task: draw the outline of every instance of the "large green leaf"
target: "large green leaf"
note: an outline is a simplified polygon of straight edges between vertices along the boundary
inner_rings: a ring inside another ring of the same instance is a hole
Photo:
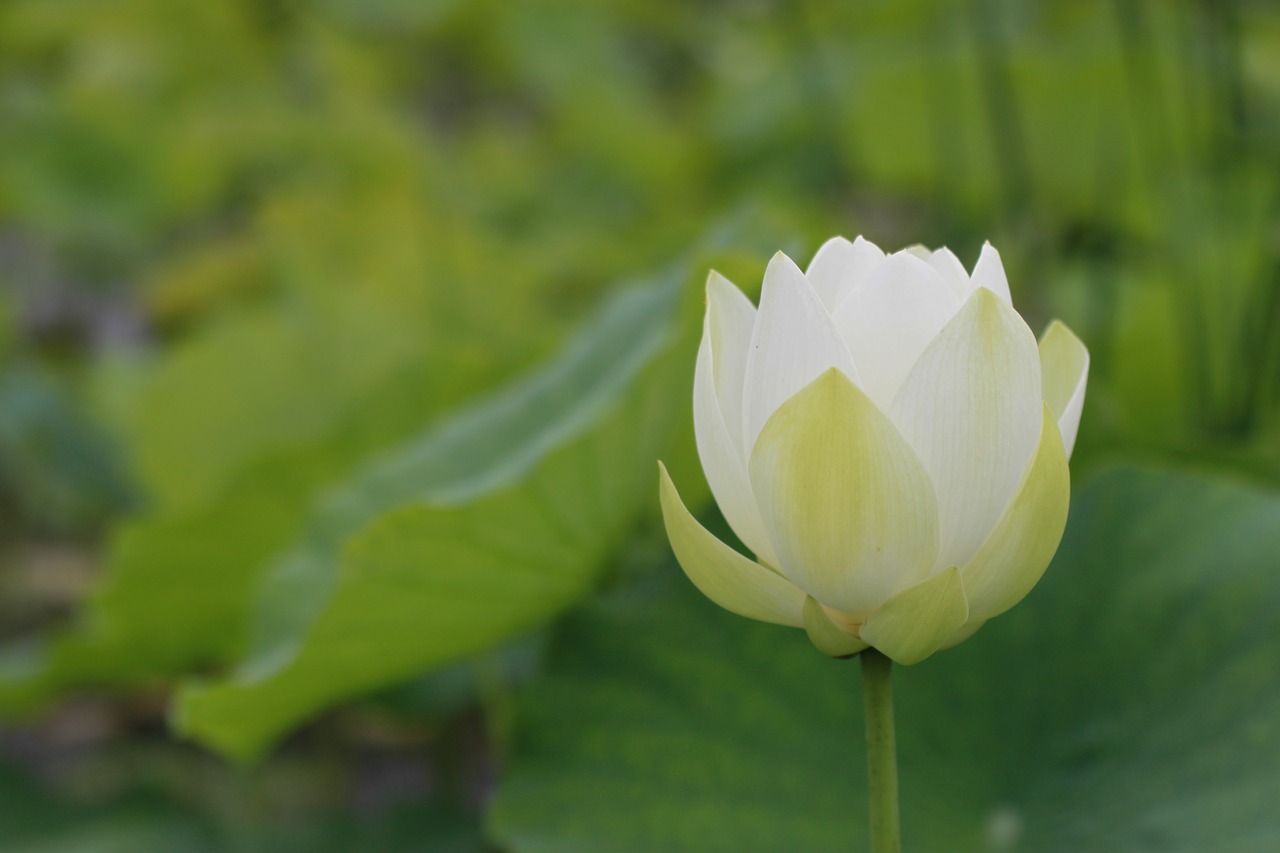
[[[1122,467],[1101,474],[1077,497],[1064,545],[1045,579],[1024,603],[989,624],[972,639],[915,667],[895,670],[906,850],[916,851],[1271,851],[1280,840],[1280,678],[1280,497],[1231,482]],[[633,587],[570,621],[557,642],[548,679],[530,689],[519,706],[513,761],[492,812],[491,831],[514,851],[645,853],[858,849],[865,837],[864,758],[856,662],[826,660],[798,632],[739,620],[699,597],[669,566],[646,586]]]
[[[608,552],[649,495],[654,463],[685,409],[674,402],[687,390],[688,346],[688,335],[676,335],[681,276],[661,284],[627,290],[608,306],[555,364],[456,416],[424,440],[386,457],[329,498],[315,515],[301,543],[276,563],[263,588],[255,649],[233,677],[185,688],[179,699],[177,725],[189,735],[236,756],[253,756],[293,725],[330,703],[472,654],[546,620],[585,594]]]

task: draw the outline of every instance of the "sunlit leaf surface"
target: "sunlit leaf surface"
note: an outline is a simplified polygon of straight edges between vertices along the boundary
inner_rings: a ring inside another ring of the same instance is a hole
[[[178,726],[190,735],[235,755],[254,755],[287,728],[334,701],[472,654],[545,620],[584,595],[604,558],[652,490],[653,463],[684,416],[679,389],[687,389],[686,346],[674,348],[681,279],[621,293],[551,367],[463,412],[424,439],[382,459],[323,503],[301,543],[277,562],[266,582],[259,612],[257,646],[241,669],[229,680],[186,689],[179,701]]]

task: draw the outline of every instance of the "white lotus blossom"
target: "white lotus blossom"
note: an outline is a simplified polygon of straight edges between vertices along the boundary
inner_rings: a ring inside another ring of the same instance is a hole
[[[859,236],[854,242],[836,237],[823,245],[804,272],[780,252],[767,267],[758,309],[729,281],[713,271],[707,282],[707,310],[695,374],[694,409],[697,446],[706,477],[725,519],[757,559],[748,559],[714,537],[689,514],[663,468],[662,501],[667,530],[679,562],[696,587],[719,605],[743,616],[807,629],[817,647],[833,655],[850,655],[871,645],[899,663],[913,663],[960,641],[1023,598],[1040,578],[1062,539],[1070,495],[1068,463],[1082,410],[1089,360],[1087,349],[1065,325],[1054,321],[1038,341],[1014,307],[998,251],[986,243],[971,275],[948,249],[911,248],[889,255]]]

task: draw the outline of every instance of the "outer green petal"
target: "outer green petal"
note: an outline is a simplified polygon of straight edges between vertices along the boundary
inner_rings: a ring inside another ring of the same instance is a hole
[[[866,649],[868,645],[857,637],[846,632],[833,623],[819,602],[811,596],[806,596],[803,607],[804,624],[809,637],[814,646],[824,653],[833,657],[847,657]]]
[[[827,371],[783,404],[765,425],[754,448],[749,465],[750,478],[762,518],[780,561],[780,568],[793,583],[829,607],[854,615],[872,611],[896,592],[926,577],[936,559],[938,532],[936,501],[928,474],[906,440],[855,384],[834,368]]]
[[[1068,459],[1075,442],[1085,394],[1090,359],[1088,351],[1080,339],[1064,324],[1056,320],[1049,325],[1039,342],[1043,395],[1056,419]]]
[[[1056,551],[1064,530],[1070,501],[1070,478],[1066,455],[1051,408],[1045,403],[1040,440],[1017,493],[992,533],[973,558],[961,571],[973,618],[988,619],[1010,608],[1023,598],[1040,579]]]
[[[678,562],[695,586],[710,599],[727,610],[752,619],[795,627],[804,626],[802,611],[805,595],[782,576],[763,566],[742,556],[711,534],[689,513],[663,465],[659,462],[661,480],[660,493],[665,526]]]
[[[908,665],[920,662],[932,654],[969,620],[969,608],[959,570],[954,567],[944,570],[893,597],[871,615],[860,631],[860,638],[900,664]]]

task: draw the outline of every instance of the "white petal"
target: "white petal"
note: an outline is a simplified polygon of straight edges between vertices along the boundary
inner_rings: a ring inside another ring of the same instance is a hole
[[[921,353],[960,308],[961,300],[929,264],[912,254],[902,252],[892,255],[877,267],[865,284],[854,291],[840,306],[833,318],[857,366],[863,390],[883,410],[887,410],[896,392]]]
[[[983,287],[1001,296],[1006,303],[1012,304],[1010,289],[999,253],[988,241],[983,246],[979,259],[974,268],[971,279],[973,288]]]
[[[779,252],[771,260],[766,271],[746,368],[745,395],[744,447],[748,455],[766,421],[780,405],[831,367],[835,367],[856,383],[858,378],[854,363],[830,316],[804,275],[787,256]]]
[[[1004,612],[1023,598],[1037,583],[1056,552],[1064,530],[1070,504],[1070,475],[1065,452],[1052,411],[1043,403],[1042,428],[1036,451],[1016,494],[992,533],[970,562],[961,568],[970,607],[970,619],[985,620]]]
[[[745,471],[746,454],[742,446],[743,396],[747,360],[757,309],[738,288],[717,272],[711,271],[707,281],[706,292],[708,305],[707,312],[710,333],[715,390],[726,427]]]
[[[961,301],[967,297],[971,289],[969,275],[964,266],[952,251],[945,247],[932,251],[927,261],[942,277]]]
[[[803,611],[805,595],[782,576],[738,554],[701,526],[684,505],[661,462],[661,502],[664,521],[673,550],[683,570],[703,594],[722,607],[740,615],[767,622],[800,627],[804,624]]]
[[[698,453],[705,476],[723,516],[736,535],[761,561],[773,566],[778,566],[778,560],[763,526],[749,480],[745,460],[738,450],[738,444],[729,433],[716,397],[713,375],[715,366],[710,332],[711,324],[708,317],[696,363],[694,387],[694,426]]]
[[[1087,349],[1077,336],[1064,324],[1055,320],[1049,326],[1039,343],[1044,398],[1056,418],[1068,459],[1072,452],[1076,438],[1085,395],[1090,358]]]
[[[843,237],[834,237],[821,246],[810,263],[806,275],[812,287],[829,311],[834,311],[849,294],[856,288],[885,257],[885,253],[874,244],[859,236],[852,243]]]
[[[1017,489],[1040,435],[1042,401],[1039,360],[1034,336],[1009,304],[985,288],[978,288],[922,354],[893,400],[889,415],[923,462],[937,491],[940,529],[939,566],[965,565],[990,533]]]
[[[838,370],[830,369],[788,401],[769,420],[752,453],[748,468],[762,517],[780,559],[779,568],[796,585],[823,604],[850,615],[867,614],[899,590],[924,579],[937,555],[937,507],[927,471],[887,417]]]

